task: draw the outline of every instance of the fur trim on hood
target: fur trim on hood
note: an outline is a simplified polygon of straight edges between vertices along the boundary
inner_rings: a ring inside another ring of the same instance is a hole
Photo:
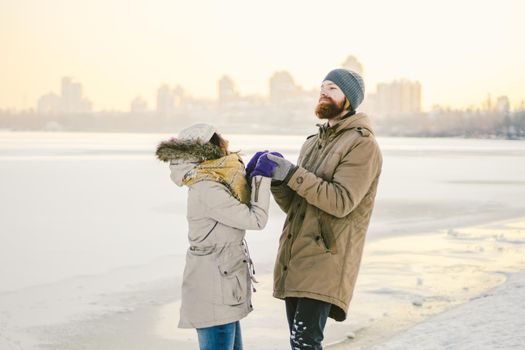
[[[168,162],[172,160],[190,160],[202,162],[208,160],[217,159],[225,156],[224,151],[219,147],[209,142],[203,143],[197,140],[182,140],[174,138],[162,142],[157,146],[156,155],[158,159],[164,162]]]

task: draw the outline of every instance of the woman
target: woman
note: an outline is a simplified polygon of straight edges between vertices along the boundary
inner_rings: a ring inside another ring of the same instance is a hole
[[[205,124],[196,124],[180,132],[178,138],[163,142],[157,147],[157,156],[160,160],[170,162],[171,178],[178,186],[185,185],[189,187],[187,216],[189,228],[188,237],[190,245],[187,254],[183,279],[179,328],[197,328],[200,350],[232,349],[242,350],[242,343],[239,320],[252,311],[251,292],[254,271],[247,246],[244,240],[246,230],[261,230],[266,226],[269,203],[271,174],[275,164],[259,153],[250,161],[248,179],[251,185],[246,181],[244,165],[238,154],[229,152],[227,141],[218,134],[213,126]]]

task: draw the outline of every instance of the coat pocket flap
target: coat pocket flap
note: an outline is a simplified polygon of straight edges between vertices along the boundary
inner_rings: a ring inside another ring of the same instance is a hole
[[[248,259],[246,256],[242,255],[230,259],[225,262],[218,265],[218,268],[222,278],[220,278],[221,282],[222,296],[223,303],[227,305],[238,305],[245,302],[249,292],[248,285],[249,274],[247,265]]]
[[[222,276],[227,276],[231,275],[237,271],[241,270],[246,265],[248,261],[246,256],[243,255],[232,259],[223,263],[218,266],[220,272]]]

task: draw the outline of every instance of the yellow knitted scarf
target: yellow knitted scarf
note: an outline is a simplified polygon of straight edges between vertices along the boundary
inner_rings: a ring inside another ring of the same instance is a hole
[[[224,185],[236,199],[245,204],[250,204],[250,188],[245,177],[245,168],[239,156],[235,153],[229,155],[216,159],[204,161],[198,165],[184,176],[182,183],[186,185],[191,185],[201,181],[213,181],[218,182]]]

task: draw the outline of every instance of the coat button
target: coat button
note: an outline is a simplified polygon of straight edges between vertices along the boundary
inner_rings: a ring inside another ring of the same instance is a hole
[[[302,184],[304,180],[303,177],[299,176],[296,180],[296,181],[298,184]]]
[[[316,241],[319,241],[321,239],[321,235],[320,237],[319,235],[315,237]]]
[[[287,270],[287,266],[285,265],[283,268],[284,272],[285,271]]]
[[[292,238],[292,234],[288,234],[287,238],[288,236],[288,239],[291,239]]]

